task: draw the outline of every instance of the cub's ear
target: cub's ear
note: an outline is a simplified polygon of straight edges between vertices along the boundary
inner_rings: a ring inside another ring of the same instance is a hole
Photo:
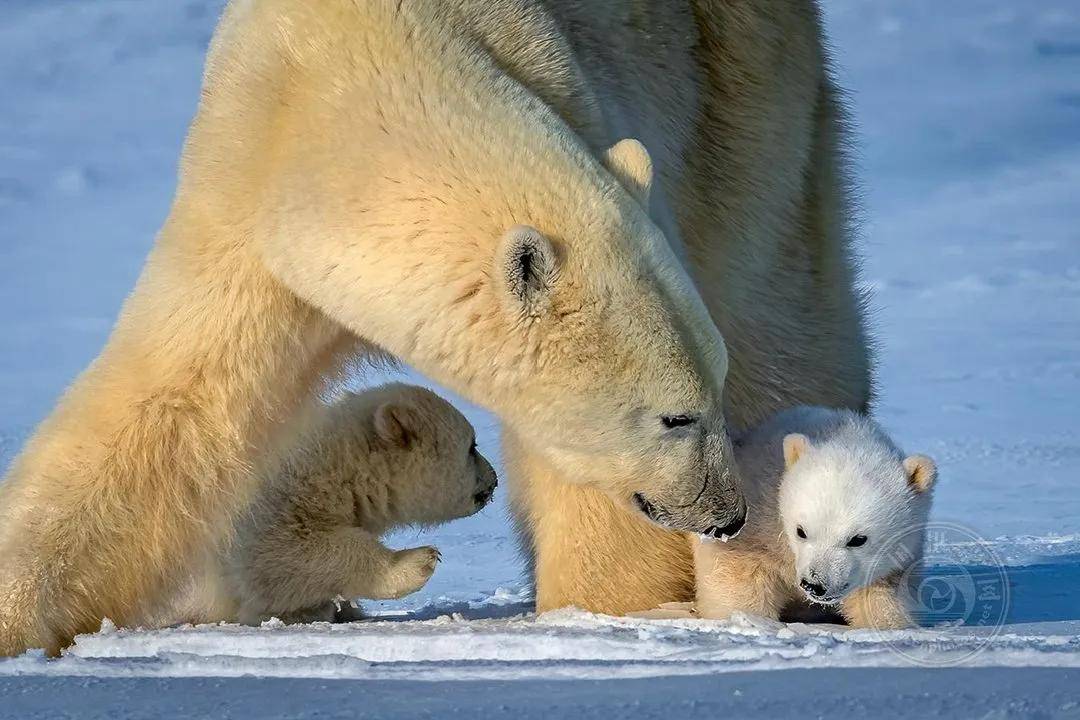
[[[935,462],[929,457],[922,455],[913,455],[906,458],[903,463],[911,487],[918,492],[926,492],[934,485],[937,479],[937,468]]]
[[[648,208],[650,194],[653,181],[653,167],[651,159],[646,149],[641,142],[635,139],[628,138],[619,141],[604,153],[603,162],[606,167],[644,208]]]
[[[496,264],[496,271],[501,277],[505,288],[515,305],[528,315],[539,315],[548,307],[551,293],[557,277],[557,259],[555,249],[548,238],[533,227],[519,225],[510,229],[502,239]]]
[[[804,435],[796,433],[785,435],[783,442],[783,449],[785,464],[785,469],[790,469],[800,458],[810,446],[809,439]]]
[[[383,441],[389,444],[404,448],[410,447],[416,438],[419,428],[414,411],[409,407],[391,402],[387,402],[377,408],[374,418],[374,425],[377,436]]]

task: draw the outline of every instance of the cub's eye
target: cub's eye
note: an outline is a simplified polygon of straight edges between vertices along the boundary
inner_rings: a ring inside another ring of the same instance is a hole
[[[468,451],[471,456],[476,456],[478,449],[476,440],[474,438]]]
[[[801,539],[807,539],[807,535],[802,526],[798,526],[796,530],[797,536]]]
[[[693,416],[684,414],[682,415],[661,416],[661,420],[666,429],[671,429],[689,426],[697,422],[697,418]]]
[[[867,541],[867,536],[859,534],[854,536],[848,541],[847,546],[852,548],[864,546]]]

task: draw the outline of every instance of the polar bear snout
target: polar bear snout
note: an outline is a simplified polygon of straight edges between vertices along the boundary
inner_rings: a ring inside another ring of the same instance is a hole
[[[847,589],[846,584],[844,588],[836,589],[832,589],[817,581],[805,577],[800,580],[800,586],[806,594],[809,600],[816,603],[829,605],[838,603]]]
[[[743,529],[746,523],[748,511],[746,503],[742,495],[736,491],[727,491],[713,498],[713,502],[702,508],[699,518],[692,528],[686,528],[718,541],[725,542],[738,536]]]
[[[724,542],[737,536],[746,524],[748,508],[742,489],[738,471],[733,461],[733,450],[725,431],[721,430],[711,434],[706,441],[704,454],[705,474],[705,484],[692,506],[697,517],[691,530]]]
[[[693,502],[688,504],[667,504],[638,492],[633,494],[633,501],[638,510],[651,521],[668,529],[698,534],[724,542],[737,536],[743,529],[747,516],[747,505],[741,493],[732,489],[718,493],[710,492],[712,483],[707,479],[701,493]]]
[[[812,599],[822,599],[828,594],[827,589],[821,584],[804,578],[800,580],[800,586]]]
[[[819,572],[817,568],[811,568],[799,575],[799,585],[806,595],[807,599],[814,603],[828,605],[839,603],[849,591],[851,585],[845,568],[831,568]]]
[[[498,483],[498,478],[494,469],[487,460],[476,453],[478,469],[477,474],[477,489],[472,498],[477,510],[483,509],[493,499]]]

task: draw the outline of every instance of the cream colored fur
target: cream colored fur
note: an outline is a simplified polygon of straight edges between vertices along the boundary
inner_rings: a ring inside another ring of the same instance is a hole
[[[224,563],[224,586],[232,612],[208,619],[258,623],[273,616],[292,619],[324,617],[336,598],[396,599],[422,588],[434,570],[439,552],[431,546],[394,551],[381,544],[378,537],[395,528],[410,525],[434,525],[476,513],[490,500],[497,481],[491,465],[476,451],[474,431],[465,418],[446,401],[419,387],[389,385],[347,397],[335,403],[257,498],[249,517],[243,519]]]
[[[560,27],[573,27],[575,93],[565,93],[557,83],[539,84],[524,69],[518,70],[596,151],[621,134],[639,138],[649,149],[656,174],[651,186],[649,212],[678,253],[725,340],[729,362],[723,399],[728,421],[737,427],[751,427],[784,407],[805,403],[866,409],[872,396],[867,341],[862,322],[862,302],[853,288],[842,107],[827,72],[816,5],[808,0],[756,0],[741,3],[701,0],[694,2],[547,3],[547,12]],[[573,605],[601,612],[620,613],[693,598],[692,563],[686,542],[628,515],[592,487],[575,484],[575,474],[554,466],[535,445],[512,428],[503,433],[510,490],[525,548],[536,565],[538,609]],[[530,61],[507,51],[506,65],[521,69]]]
[[[906,603],[908,582],[922,557],[922,533],[930,508],[930,492],[937,474],[933,462],[923,456],[904,457],[873,422],[852,412],[805,407],[784,411],[736,441],[735,451],[752,511],[743,533],[725,543],[690,537],[695,559],[696,599],[690,615],[723,619],[738,611],[777,620],[790,605],[812,602],[834,604],[852,627],[897,628],[913,625]],[[814,584],[823,595],[812,595],[808,582]],[[669,605],[662,610],[675,614],[681,609]],[[862,545],[849,544],[855,536],[862,538]]]
[[[202,103],[186,144],[174,206],[105,350],[58,404],[12,467],[0,494],[0,656],[39,646],[54,652],[105,618],[135,623],[230,526],[305,427],[306,408],[348,361],[393,355],[498,414],[504,423],[517,522],[535,559],[540,610],[571,604],[615,613],[688,597],[692,586],[690,554],[678,535],[643,518],[639,495],[667,527],[689,531],[738,521],[745,507],[729,464],[725,418],[742,427],[796,401],[862,407],[870,400],[868,356],[849,255],[839,106],[824,66],[819,18],[811,0],[625,0],[593,4],[569,0],[233,0],[208,55]],[[693,416],[693,431],[668,433],[660,416]]]

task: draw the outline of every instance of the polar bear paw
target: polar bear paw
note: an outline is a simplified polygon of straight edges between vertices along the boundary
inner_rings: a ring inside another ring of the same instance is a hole
[[[396,551],[383,579],[384,590],[377,595],[382,599],[397,599],[418,591],[428,582],[441,558],[438,548],[428,546]]]

